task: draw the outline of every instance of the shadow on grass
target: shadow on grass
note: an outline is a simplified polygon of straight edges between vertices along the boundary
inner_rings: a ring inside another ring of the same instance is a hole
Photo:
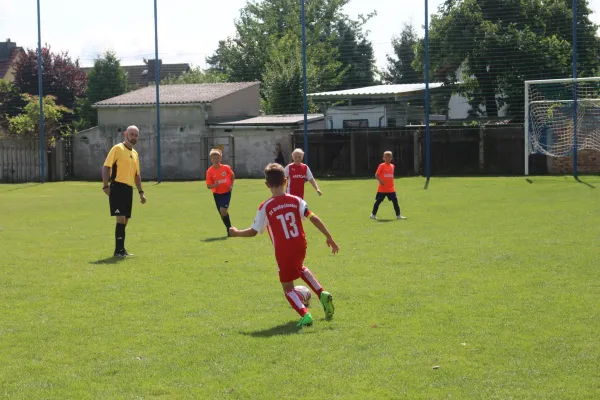
[[[95,261],[91,261],[88,263],[97,265],[108,264],[116,264],[121,262],[125,260],[125,258],[112,256],[104,259],[100,259]]]
[[[377,219],[376,221],[380,223],[388,223],[396,220],[394,219]]]
[[[252,332],[240,332],[241,334],[254,337],[259,337],[263,338],[275,336],[280,335],[284,335],[293,334],[298,332],[302,329],[296,326],[297,322],[291,321],[290,322],[270,328],[263,330],[256,331]]]
[[[583,181],[578,177],[574,179],[579,183],[594,189],[596,188],[595,186],[584,181]]]
[[[31,184],[26,184],[20,185],[14,188],[7,190],[6,192],[31,188],[41,185],[43,184],[41,183],[35,183]]]
[[[424,186],[424,190],[427,190],[429,186],[430,180],[431,179],[426,179],[425,185]]]
[[[203,239],[203,242],[209,242],[222,241],[227,239],[229,237],[225,236],[221,236],[223,237],[215,237]]]

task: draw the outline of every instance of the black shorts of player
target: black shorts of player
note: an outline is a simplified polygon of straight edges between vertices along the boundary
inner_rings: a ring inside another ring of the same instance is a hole
[[[392,201],[396,199],[397,199],[397,197],[396,192],[388,192],[386,193],[382,192],[378,192],[375,199],[377,202],[381,202],[382,201],[387,197],[388,201]]]
[[[133,187],[119,182],[112,182],[110,185],[110,191],[109,200],[111,216],[123,216],[127,218],[131,218],[132,203],[133,193]]]
[[[228,193],[216,194],[218,193],[213,193],[214,199],[217,209],[218,210],[220,210],[220,208],[228,208],[230,203],[231,197],[231,192],[226,192]]]

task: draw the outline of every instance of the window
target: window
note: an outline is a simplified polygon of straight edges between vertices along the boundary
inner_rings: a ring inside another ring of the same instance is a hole
[[[343,127],[344,129],[349,128],[369,128],[368,119],[359,119],[357,120],[344,120],[343,123]]]

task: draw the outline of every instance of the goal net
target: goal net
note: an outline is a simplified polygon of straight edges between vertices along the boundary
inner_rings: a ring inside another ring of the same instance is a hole
[[[575,152],[587,149],[600,150],[600,77],[591,78],[542,80],[525,82],[525,171],[528,175],[528,154],[543,154],[553,157],[562,157],[571,155]]]

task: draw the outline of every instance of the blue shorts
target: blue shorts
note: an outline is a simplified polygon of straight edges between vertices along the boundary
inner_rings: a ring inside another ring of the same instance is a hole
[[[216,194],[218,193],[213,193],[214,199],[217,209],[217,210],[221,210],[219,209],[222,208],[228,209],[231,198],[231,192],[226,192],[228,193]]]
[[[392,201],[397,200],[397,197],[396,192],[377,192],[376,197],[377,198],[375,198],[377,202],[381,202],[386,198],[389,200],[387,201]]]

